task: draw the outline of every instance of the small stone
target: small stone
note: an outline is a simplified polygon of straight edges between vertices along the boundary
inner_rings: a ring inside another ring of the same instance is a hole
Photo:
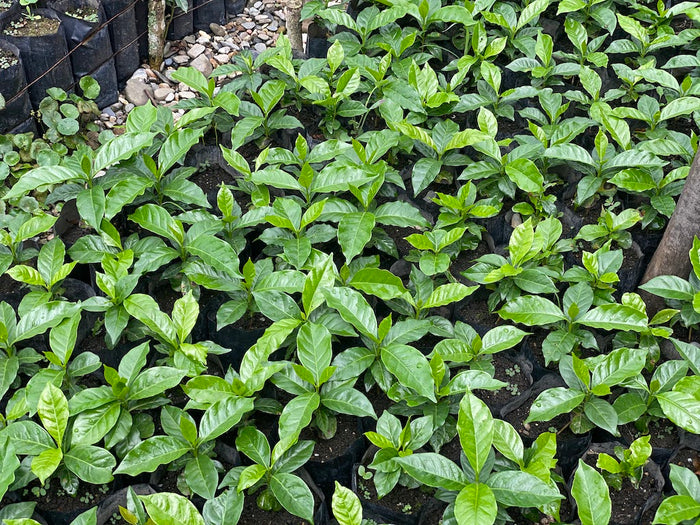
[[[116,112],[117,111],[123,108],[123,104],[120,102],[118,102],[110,106],[111,109]]]
[[[203,35],[205,36],[201,36],[195,41],[199,44],[206,45],[204,44],[209,44],[211,40],[211,37],[207,34]]]
[[[214,56],[214,59],[220,64],[225,64],[229,62],[230,60],[228,54],[218,54]]]
[[[250,16],[255,16],[259,14],[259,10],[255,8],[251,8],[248,10],[248,14],[252,15]]]
[[[263,4],[262,1],[258,1],[254,3],[253,7],[257,9],[259,9],[261,8]]]
[[[173,64],[173,60],[172,58],[168,58],[164,60],[165,67],[166,66],[172,66]]]
[[[256,26],[257,25],[253,22],[244,22],[242,25],[243,28],[247,30],[251,30],[255,28]]]
[[[259,40],[264,41],[268,41],[270,38],[270,36],[263,32],[262,32],[257,35]]]
[[[167,99],[168,96],[173,94],[173,90],[170,88],[159,87],[161,88],[156,89],[153,94],[154,94],[155,99],[160,101],[164,100],[168,100]]]
[[[196,97],[196,94],[190,91],[183,91],[179,93],[180,100],[181,99],[192,99]]]
[[[196,69],[206,76],[208,77],[211,73],[213,68],[209,60],[205,55],[201,54],[191,62],[190,66]]]
[[[131,78],[127,83],[124,91],[124,95],[128,101],[135,105],[144,105],[150,100],[148,93],[153,94],[153,88],[141,78]]]
[[[259,15],[255,16],[255,20],[258,22],[268,22],[269,20],[269,19],[268,15],[262,14],[264,15]]]
[[[257,43],[254,45],[254,49],[259,53],[266,51],[267,47],[264,43]]]
[[[226,30],[226,29],[220,25],[216,23],[211,23],[209,27],[211,31],[214,35],[222,37],[227,35]]]
[[[194,59],[200,56],[205,50],[206,49],[204,45],[197,43],[190,48],[187,53],[190,58]]]
[[[175,93],[172,91],[166,96],[165,101],[167,103],[171,102],[175,100]]]
[[[188,35],[183,39],[186,43],[190,44],[194,44],[196,40],[194,35]]]
[[[128,113],[134,109],[135,105],[131,103],[127,103],[124,107],[124,111],[127,113]]]
[[[173,62],[178,65],[183,65],[188,63],[190,59],[187,55],[177,55],[173,57]]]
[[[276,32],[277,31],[279,27],[277,22],[275,21],[273,21],[267,28],[268,30],[272,32]]]
[[[142,68],[138,68],[140,69],[135,70],[131,77],[133,79],[147,79],[148,77],[147,71]]]

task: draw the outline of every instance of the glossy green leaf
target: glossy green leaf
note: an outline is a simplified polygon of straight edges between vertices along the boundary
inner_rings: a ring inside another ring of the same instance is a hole
[[[459,525],[492,525],[496,520],[498,508],[495,496],[490,487],[482,483],[472,483],[467,485],[457,494],[454,511],[456,520]]]
[[[429,399],[435,403],[434,383],[433,382],[429,363],[425,356],[419,351],[411,346],[392,343],[382,348],[380,356],[382,362],[388,371],[397,378],[401,384],[414,390],[420,395]]]
[[[424,485],[437,488],[454,491],[459,491],[469,482],[459,466],[447,458],[437,453],[415,453],[407,456],[395,458],[394,462],[398,463],[409,475]]]
[[[179,458],[190,450],[190,445],[182,440],[171,436],[154,436],[143,441],[130,450],[114,473],[117,474],[126,474],[132,476],[136,476],[144,472],[153,472],[158,466],[169,463]]]
[[[41,393],[37,408],[37,412],[41,420],[43,426],[54,439],[60,448],[63,442],[63,438],[68,424],[69,412],[67,399],[61,390],[49,382]]]
[[[470,392],[467,392],[461,400],[459,409],[457,429],[462,448],[471,466],[476,474],[476,480],[478,481],[480,472],[486,463],[493,441],[494,425],[490,411],[484,403]]]
[[[352,212],[344,215],[341,219],[338,225],[338,240],[346,260],[348,263],[362,252],[366,244],[370,241],[375,224],[375,218],[373,214],[368,212]]]
[[[314,503],[314,499],[310,489],[303,481],[303,480],[294,474],[278,472],[271,477],[270,482],[270,488],[275,497],[279,502],[287,511],[308,521],[313,523]]]
[[[177,494],[165,492],[151,495],[138,497],[144,505],[149,516],[155,525],[204,525],[206,524],[194,505],[186,498]]]
[[[563,387],[556,387],[544,391],[538,395],[531,407],[529,416],[525,422],[540,421],[548,421],[561,414],[568,413],[581,404],[585,397],[585,393],[583,392]]]
[[[611,517],[612,506],[608,487],[602,475],[596,470],[579,459],[578,467],[575,474],[571,492],[578,506],[578,515],[582,525],[607,525]]]

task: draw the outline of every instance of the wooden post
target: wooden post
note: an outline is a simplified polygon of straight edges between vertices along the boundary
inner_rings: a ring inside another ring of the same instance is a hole
[[[303,0],[286,0],[285,5],[285,12],[287,35],[289,39],[292,50],[296,51],[300,54],[304,54],[304,49],[302,37],[301,18],[301,11],[303,3]]]
[[[165,20],[165,0],[148,0],[148,45],[149,63],[152,69],[159,70],[163,60],[163,53],[165,42],[166,27]]]

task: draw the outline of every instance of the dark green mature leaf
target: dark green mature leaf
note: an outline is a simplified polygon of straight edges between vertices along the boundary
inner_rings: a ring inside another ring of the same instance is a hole
[[[562,387],[556,387],[544,391],[536,398],[531,407],[530,412],[526,422],[537,421],[548,421],[561,414],[568,413],[581,404],[585,397],[585,393],[575,390]]]
[[[410,346],[393,343],[381,348],[381,360],[388,371],[398,379],[401,384],[414,390],[420,395],[429,399],[434,402],[436,401],[433,382],[429,363],[425,356],[420,351]]]
[[[527,295],[529,296],[521,296],[512,301],[508,302],[502,309],[497,312],[503,319],[510,320],[529,326],[539,326],[553,323],[566,319],[560,308],[551,301],[543,297]]]
[[[656,397],[666,417],[674,423],[685,430],[694,434],[700,434],[700,401],[694,396],[686,392],[676,391],[668,391],[670,392],[659,393]]]
[[[639,332],[645,330],[647,326],[647,318],[645,314],[636,309],[626,305],[616,304],[605,304],[587,312],[578,319],[579,323],[590,327],[608,330],[620,330],[625,331],[629,330]]]
[[[54,185],[73,180],[77,180],[81,178],[80,174],[68,168],[59,166],[46,166],[36,168],[22,175],[22,176],[3,197],[6,200],[14,199],[22,196],[33,190],[42,188],[50,185]]]
[[[349,288],[332,288],[323,290],[328,306],[337,310],[345,321],[349,323],[361,333],[372,338],[377,338],[377,321],[373,310],[362,295],[358,292]]]
[[[374,295],[384,300],[389,300],[397,298],[408,292],[400,278],[387,270],[376,268],[364,268],[355,273],[349,284],[353,287],[365,293]]]
[[[270,480],[270,488],[276,498],[287,511],[308,521],[313,523],[314,503],[314,498],[309,488],[302,479],[295,475],[288,473],[278,472],[273,475]]]
[[[487,406],[479,399],[470,392],[466,392],[460,403],[457,427],[459,437],[462,448],[468,460],[476,475],[478,481],[479,475],[487,460],[492,446],[494,429],[492,416]]]
[[[526,507],[536,507],[548,504],[564,498],[556,487],[546,483],[534,475],[527,472],[511,471],[502,471],[492,475],[487,482],[494,494],[497,502],[507,506]]]
[[[253,411],[254,406],[254,402],[252,398],[237,397],[226,397],[218,401],[209,407],[203,414],[200,424],[199,437],[201,442],[212,441],[229,430],[235,425],[248,413]]]
[[[108,483],[113,480],[112,471],[116,464],[115,458],[105,449],[92,445],[79,445],[71,448],[64,456],[64,462],[67,468],[85,482],[98,485]]]
[[[441,489],[459,491],[469,482],[460,468],[453,462],[447,458],[437,453],[416,453],[403,457],[394,458],[395,462],[400,464],[405,471],[412,477],[424,485]]]
[[[130,388],[128,396],[128,400],[137,400],[144,399],[161,394],[167,390],[178,385],[185,375],[184,371],[180,369],[164,366],[147,369],[137,376]]]
[[[361,253],[367,243],[370,241],[375,224],[375,218],[373,214],[368,212],[352,212],[344,215],[341,219],[338,226],[338,241],[342,249],[344,255],[348,263],[354,258]]]
[[[328,408],[340,414],[348,414],[360,417],[371,417],[376,419],[376,414],[371,403],[363,393],[353,388],[336,388],[322,393],[320,402]]]
[[[132,476],[136,476],[144,472],[152,472],[160,465],[169,463],[179,458],[190,450],[190,445],[182,440],[171,436],[155,436],[143,441],[128,452],[114,474],[126,474]]]
[[[188,461],[185,467],[185,478],[189,487],[197,494],[206,499],[212,499],[215,495],[218,482],[218,474],[213,461],[210,457],[204,454],[201,454]]]

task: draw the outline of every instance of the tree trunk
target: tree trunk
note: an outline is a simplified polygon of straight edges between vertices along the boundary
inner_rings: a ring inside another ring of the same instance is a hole
[[[300,54],[304,54],[304,49],[302,36],[301,19],[301,11],[303,3],[303,0],[286,0],[285,7],[285,12],[287,35],[289,39],[292,50]]]
[[[643,284],[660,275],[674,275],[687,280],[692,267],[689,257],[689,252],[692,247],[694,237],[700,235],[700,153],[696,153],[683,189],[675,209],[659,244],[647,268],[640,284]],[[647,304],[647,309],[650,319],[657,312],[665,307],[664,299],[640,290],[638,291]]]
[[[674,275],[687,279],[691,269],[691,264],[688,255],[693,243],[694,236],[700,236],[700,154],[696,153],[683,189],[674,212],[663,235],[662,239],[653,256],[642,279],[642,284],[659,275]]]
[[[152,69],[159,70],[163,59],[163,53],[165,42],[166,28],[165,19],[165,0],[148,0],[148,45],[149,63]]]

